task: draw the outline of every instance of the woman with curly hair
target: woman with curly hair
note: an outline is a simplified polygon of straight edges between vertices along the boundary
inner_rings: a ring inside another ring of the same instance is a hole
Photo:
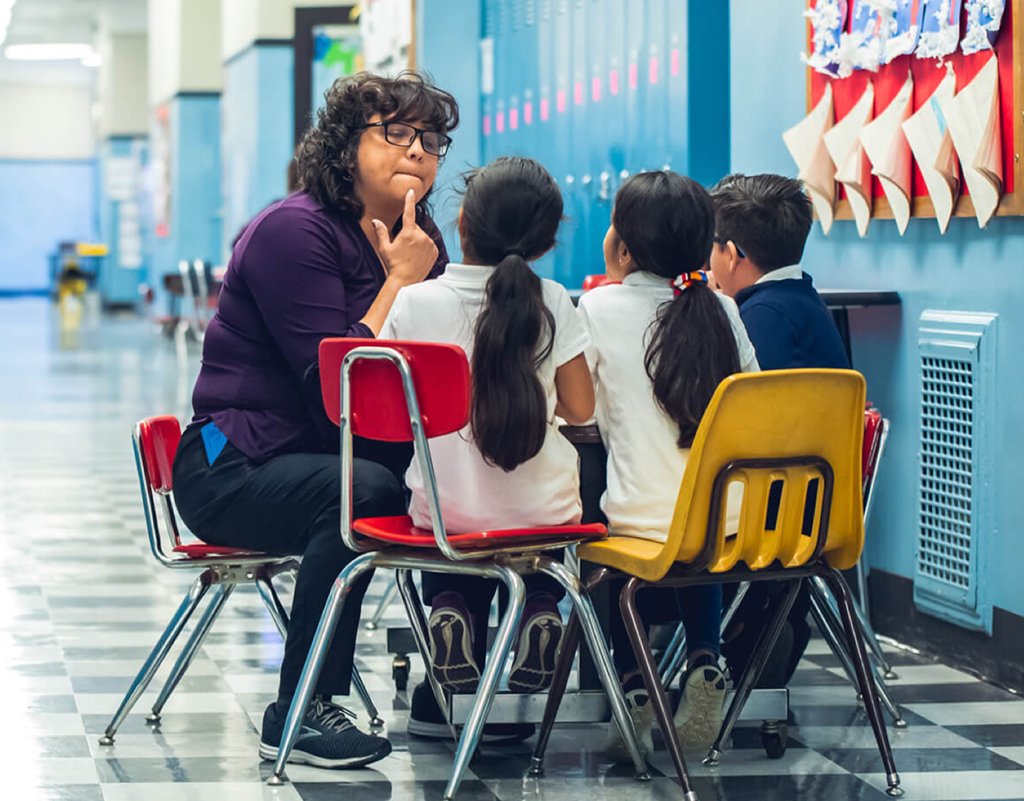
[[[263,210],[245,229],[233,248],[217,310],[205,336],[202,367],[193,394],[194,418],[183,434],[174,465],[174,489],[180,515],[194,533],[207,543],[303,557],[296,582],[277,699],[264,712],[260,756],[275,759],[287,712],[331,585],[353,555],[340,540],[338,436],[322,409],[317,365],[319,342],[328,336],[376,337],[400,288],[439,276],[449,260],[439,232],[429,216],[427,203],[439,164],[451,143],[448,133],[459,124],[455,98],[412,72],[390,79],[363,73],[335,82],[297,154],[299,191]],[[356,767],[380,760],[392,750],[388,740],[360,732],[330,697],[348,693],[364,583],[351,592],[291,760],[331,768]],[[401,478],[411,452],[357,441],[353,483],[354,515],[360,517],[405,514],[406,504]]]

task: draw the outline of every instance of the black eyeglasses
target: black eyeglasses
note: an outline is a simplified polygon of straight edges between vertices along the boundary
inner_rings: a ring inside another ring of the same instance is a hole
[[[389,144],[402,147],[410,147],[419,135],[423,149],[428,154],[439,157],[445,156],[453,140],[444,134],[434,131],[420,129],[408,124],[399,122],[377,122],[366,125],[362,128],[379,127],[383,128],[385,139]]]

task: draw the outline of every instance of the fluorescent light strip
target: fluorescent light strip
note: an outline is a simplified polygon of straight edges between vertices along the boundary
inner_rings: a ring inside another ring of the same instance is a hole
[[[13,60],[46,61],[63,60],[79,60],[94,55],[94,49],[89,44],[77,44],[64,43],[60,44],[25,44],[9,45],[3,49],[6,59]]]

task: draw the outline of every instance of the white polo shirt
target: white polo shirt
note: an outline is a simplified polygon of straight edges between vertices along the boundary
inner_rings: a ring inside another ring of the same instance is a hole
[[[565,288],[555,282],[543,279],[543,298],[556,323],[552,351],[540,365],[537,373],[547,397],[547,433],[540,453],[510,472],[487,464],[473,442],[469,426],[458,432],[429,441],[446,528],[452,533],[578,523],[581,516],[577,450],[559,433],[555,417],[556,400],[555,369],[584,352],[589,341]],[[450,263],[440,278],[407,287],[399,291],[378,338],[449,343],[461,346],[472,361],[474,328],[485,299],[485,285],[494,268]],[[416,526],[430,529],[431,523],[419,467],[415,458],[406,474],[406,484],[412,492],[410,513]]]
[[[578,313],[592,342],[586,353],[596,386],[596,418],[608,452],[607,487],[601,503],[612,533],[665,542],[690,449],[678,448],[679,426],[659,407],[643,362],[652,324],[660,307],[675,297],[671,281],[645,272],[635,272],[627,276],[621,285],[602,286],[581,296]],[[728,316],[737,345],[742,372],[759,371],[755,351],[742,322],[736,302],[721,293],[716,293]],[[738,519],[738,506],[730,495],[730,518]]]

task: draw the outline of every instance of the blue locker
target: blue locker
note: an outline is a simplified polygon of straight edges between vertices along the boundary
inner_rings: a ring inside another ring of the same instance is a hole
[[[569,99],[571,94],[572,46],[569,0],[554,0],[553,28],[554,32],[552,46],[554,66],[553,97],[549,111],[550,148],[548,166],[562,189],[566,215],[572,215],[577,177],[574,173],[570,160],[572,149]],[[555,248],[553,278],[570,286],[574,223],[572,219],[563,226],[558,246]]]
[[[645,111],[646,77],[641,81],[641,61],[646,62],[645,33],[645,3],[634,0],[627,0],[625,26],[627,55],[625,85],[626,117],[626,169],[631,175],[649,167],[645,162],[645,146],[646,132],[644,115]]]
[[[584,258],[575,271],[574,278],[581,285],[586,275],[603,272],[603,258],[601,244],[602,233],[608,219],[607,200],[610,200],[612,168],[610,164],[609,135],[608,54],[606,46],[606,31],[611,22],[607,16],[606,0],[584,0],[587,7],[588,82],[585,90],[589,93],[590,109],[588,131],[590,150],[587,172],[589,179],[585,186],[586,202],[585,234],[582,238]]]
[[[539,0],[536,30],[536,55],[537,91],[533,111],[533,149],[530,155],[539,161],[559,180],[563,171],[557,163],[552,145],[552,127],[551,114],[555,82],[554,51],[554,0]],[[533,265],[542,277],[554,279],[556,271],[556,257],[553,251]]]
[[[606,191],[603,183],[599,185],[599,199],[609,219],[615,193],[628,173],[626,161],[627,155],[627,118],[628,52],[626,38],[626,21],[628,0],[604,0],[604,11],[606,19],[604,44],[607,67],[607,91],[604,102],[605,135],[605,170],[609,171],[609,183]]]
[[[681,0],[670,0],[668,9],[666,82],[667,86],[667,112],[668,156],[666,163],[669,168],[681,174],[687,174],[689,143],[689,108],[687,85],[691,72],[688,68],[686,46],[688,30],[688,8],[690,4]],[[701,114],[705,125],[714,122],[711,118]],[[717,132],[728,139],[729,130]],[[727,29],[719,35],[728,36]],[[700,68],[693,74],[699,74]]]
[[[668,128],[668,108],[669,102],[667,72],[667,6],[670,1],[681,5],[680,0],[647,0],[647,10],[645,32],[645,62],[641,64],[642,73],[639,77],[641,82],[646,81],[645,110],[646,153],[644,159],[646,170],[662,170],[670,160]]]
[[[481,122],[482,126],[481,157],[485,164],[495,156],[494,133],[495,96],[494,79],[498,59],[503,56],[497,52],[497,0],[485,0],[483,7],[483,37],[481,43],[482,96],[481,101]],[[484,55],[489,51],[490,56]]]

